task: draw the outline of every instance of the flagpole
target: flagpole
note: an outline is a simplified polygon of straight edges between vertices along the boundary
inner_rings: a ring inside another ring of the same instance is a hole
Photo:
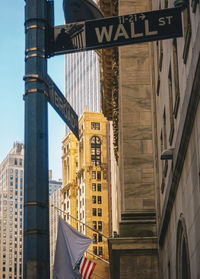
[[[100,234],[107,239],[109,239],[109,237],[105,235],[101,232],[100,232],[97,230],[93,228],[81,221],[74,217],[69,214],[70,217],[75,220],[87,227],[93,231],[99,234]],[[67,215],[67,213],[57,207],[52,204],[51,205],[51,206],[58,210],[59,211],[60,211],[66,215]]]
[[[94,272],[92,274],[100,278],[105,279],[105,278],[101,276]]]
[[[95,257],[104,262],[108,264],[109,264],[111,263],[98,256],[88,251],[85,252]]]

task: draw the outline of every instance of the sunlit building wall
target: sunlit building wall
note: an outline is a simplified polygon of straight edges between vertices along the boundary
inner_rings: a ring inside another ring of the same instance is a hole
[[[109,228],[109,194],[108,171],[107,133],[107,121],[101,113],[88,112],[84,112],[79,121],[80,141],[77,141],[74,135],[70,132],[63,141],[63,199],[65,216],[65,220],[78,230],[92,239],[92,243],[88,251],[94,255],[88,254],[86,256],[96,262],[95,272],[103,278],[109,278],[109,262],[107,240],[103,235],[108,237],[110,233]],[[94,231],[84,225],[86,224],[97,231]],[[93,275],[94,279],[99,278],[94,273]],[[79,223],[71,217],[74,217],[80,221]],[[98,258],[100,258],[106,261],[103,261]]]
[[[77,211],[77,181],[76,177],[78,169],[78,142],[75,136],[70,131],[64,139],[62,143],[63,144],[62,148],[63,152],[62,158],[63,172],[63,176],[62,199],[62,208],[64,212],[64,216],[63,217],[65,221],[66,221],[76,229],[78,229],[76,219],[78,218]]]

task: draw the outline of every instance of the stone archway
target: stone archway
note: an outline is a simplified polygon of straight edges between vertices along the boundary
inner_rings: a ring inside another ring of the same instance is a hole
[[[177,240],[176,259],[176,278],[179,279],[191,279],[190,267],[189,252],[188,242],[186,226],[184,216],[183,218],[183,214],[181,214],[178,224],[177,233]]]

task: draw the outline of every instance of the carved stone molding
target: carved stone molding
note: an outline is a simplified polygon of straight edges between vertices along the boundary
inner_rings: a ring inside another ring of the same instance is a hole
[[[118,125],[119,119],[119,108],[118,97],[119,87],[118,83],[119,73],[119,68],[118,49],[116,48],[113,49],[112,70],[112,111],[113,129],[113,140],[114,152],[116,160],[118,163],[119,151],[118,137],[119,133]]]
[[[119,86],[118,88],[119,67],[118,52],[118,48],[110,48],[106,49],[101,50],[103,51],[98,52],[100,60],[101,70],[101,74],[102,96],[102,109],[103,113],[107,119],[113,121],[113,147],[116,160],[117,162],[118,160],[118,120],[119,111],[118,102],[118,94]],[[118,15],[118,0],[100,0],[99,5],[105,17],[116,16]]]

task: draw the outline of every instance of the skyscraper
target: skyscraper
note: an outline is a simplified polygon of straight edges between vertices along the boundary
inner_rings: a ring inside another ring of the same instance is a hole
[[[65,56],[65,91],[66,97],[68,101],[78,115],[79,116],[84,112],[85,108],[92,112],[101,112],[100,83],[100,72],[99,68],[98,55],[93,51],[89,51],[87,52],[83,52],[79,53],[69,54]],[[67,128],[66,132],[68,133],[69,129]]]
[[[0,278],[11,279],[22,279],[23,277],[22,273],[23,257],[23,198],[24,176],[24,145],[21,143],[15,143],[13,147],[6,157],[0,165],[0,218],[1,222],[0,225],[0,260],[1,264],[0,273]]]
[[[24,189],[24,143],[15,143],[13,147],[0,165],[0,264],[0,278],[5,279],[23,279],[23,213]],[[59,212],[54,207],[60,207],[61,199],[61,188],[62,182],[53,180],[50,174],[49,183],[49,204],[55,206],[50,208],[49,212],[50,228],[50,256],[51,272],[53,266],[55,246],[57,234],[57,219]]]
[[[54,260],[55,249],[57,237],[57,232],[58,224],[57,226],[58,221],[58,217],[60,214],[61,212],[56,208],[60,208],[61,200],[61,188],[62,182],[60,181],[52,180],[52,179],[49,175],[49,220],[50,240],[50,278],[52,278],[53,274],[52,275]]]

